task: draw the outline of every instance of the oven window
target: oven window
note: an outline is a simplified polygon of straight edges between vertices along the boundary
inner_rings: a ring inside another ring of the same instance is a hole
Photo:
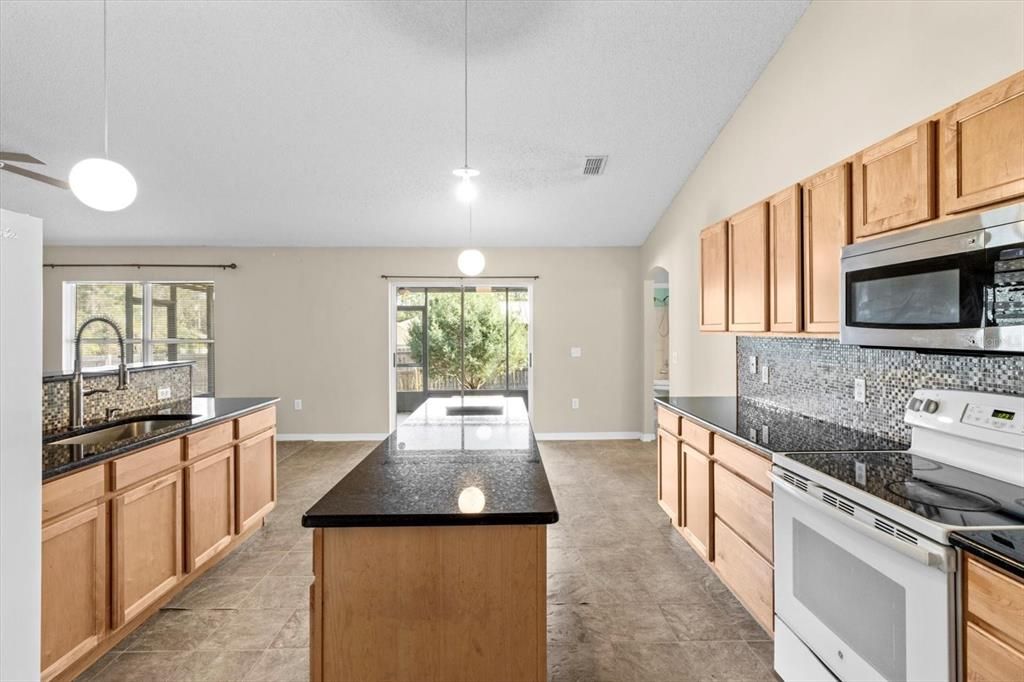
[[[960,282],[958,269],[943,270],[851,282],[851,292],[853,301],[852,322],[875,325],[957,325],[960,321]]]
[[[793,595],[821,622],[886,680],[906,680],[906,595],[903,586],[801,522],[793,520]]]

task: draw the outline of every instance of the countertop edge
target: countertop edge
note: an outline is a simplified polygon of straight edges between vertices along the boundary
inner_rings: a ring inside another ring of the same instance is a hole
[[[44,483],[92,466],[133,453],[138,450],[150,447],[180,437],[189,433],[209,427],[270,406],[279,402],[280,398],[276,397],[266,399],[247,407],[213,417],[198,424],[192,424],[157,435],[151,438],[133,442],[125,446],[114,448],[110,451],[99,454],[42,472],[42,479]]]
[[[186,366],[194,366],[197,362],[193,360],[181,360],[177,361],[170,361],[163,363],[128,367],[130,373],[141,372],[165,369],[171,369]],[[88,379],[94,377],[112,376],[118,374],[118,367],[91,370],[89,369],[83,369],[83,378]],[[44,374],[42,378],[43,383],[66,382],[73,380],[74,372],[62,372],[60,373]]]
[[[304,514],[302,518],[302,526],[306,528],[394,527],[474,526],[491,525],[554,525],[560,520],[558,510],[548,512],[483,515],[435,514],[415,515],[411,514],[393,515],[381,515],[377,514],[315,517],[310,517]]]
[[[654,397],[654,401],[656,405],[664,408],[676,414],[686,417],[698,425],[711,431],[736,444],[746,448],[762,457],[771,460],[776,452],[731,432],[725,430],[721,427],[706,421],[700,417],[663,401],[658,397]]]
[[[1008,572],[1024,581],[1024,565],[1007,555],[999,552],[993,548],[979,543],[954,531],[949,537],[951,544]]]

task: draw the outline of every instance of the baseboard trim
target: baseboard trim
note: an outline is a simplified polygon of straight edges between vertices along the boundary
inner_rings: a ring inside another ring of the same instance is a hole
[[[334,441],[339,442],[362,441],[369,441],[378,442],[387,438],[388,434],[384,433],[281,433],[277,434],[277,441]]]
[[[636,440],[641,438],[641,432],[554,432],[550,433],[536,433],[535,436],[538,441],[597,440]]]

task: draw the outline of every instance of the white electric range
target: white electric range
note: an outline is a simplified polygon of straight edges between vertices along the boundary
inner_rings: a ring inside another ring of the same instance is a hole
[[[904,421],[912,426],[912,441],[908,451],[780,454],[773,457],[775,590],[775,670],[786,682],[840,680],[845,682],[877,680],[953,681],[959,678],[957,630],[957,552],[950,546],[949,533],[961,530],[1024,528],[1024,397],[959,391],[917,390],[907,405]]]

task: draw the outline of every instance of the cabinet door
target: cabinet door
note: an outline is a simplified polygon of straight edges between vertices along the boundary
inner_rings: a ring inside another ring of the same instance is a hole
[[[799,184],[793,186],[769,198],[769,330],[780,332],[800,332],[802,324],[801,219],[801,197]]]
[[[188,571],[194,570],[214,556],[232,541],[235,525],[234,474],[234,449],[229,447],[190,465],[186,470],[186,510],[188,547],[187,551]]]
[[[703,558],[710,561],[712,554],[712,462],[707,456],[691,448],[683,447],[685,466],[684,488],[685,519],[684,536]]]
[[[183,568],[183,504],[182,475],[179,471],[161,477],[117,496],[113,500],[113,554],[114,562],[113,615],[115,627],[125,624],[174,587],[181,579]]]
[[[927,122],[903,131],[857,154],[853,164],[853,237],[857,239],[912,225],[935,218],[937,214],[937,203],[934,189],[937,163],[934,152],[935,142],[934,123]]]
[[[807,332],[839,332],[840,269],[841,249],[850,242],[850,171],[848,163],[843,162],[812,177],[803,184],[803,213],[804,327]]]
[[[768,285],[768,211],[766,202],[760,202],[728,220],[728,235],[727,239],[728,257],[727,269],[729,284],[729,329],[733,331],[755,332],[767,330]]]
[[[675,525],[682,525],[681,502],[681,490],[682,470],[681,445],[679,440],[663,430],[659,429],[658,436],[658,502],[670,517]]]
[[[43,680],[51,679],[96,646],[105,635],[108,610],[106,504],[99,504],[42,527],[41,671]]]
[[[973,623],[968,621],[965,628],[965,650],[966,654],[965,673],[968,682],[1024,682],[1024,654],[1009,646]]]
[[[261,521],[264,516],[273,508],[277,497],[276,486],[276,464],[275,431],[270,429],[237,445],[236,482],[236,517],[237,533],[241,534]]]
[[[957,104],[943,115],[941,127],[941,198],[944,213],[957,213],[1024,196],[1024,71],[1019,73]]]
[[[704,229],[700,235],[700,331],[724,331],[728,329],[727,319],[728,313],[728,234],[727,223],[723,221]]]

